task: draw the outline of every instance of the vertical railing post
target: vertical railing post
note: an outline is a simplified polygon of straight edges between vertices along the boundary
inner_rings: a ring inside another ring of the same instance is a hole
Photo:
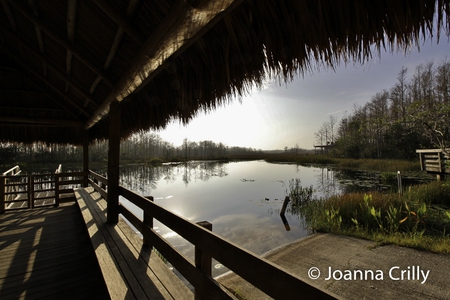
[[[120,140],[121,118],[121,111],[119,102],[115,101],[110,104],[109,123],[109,137],[108,160],[108,167],[107,206],[107,223],[118,223],[119,213],[119,181],[120,173],[119,175],[120,152]]]
[[[33,208],[35,207],[34,194],[34,179],[33,175],[29,175],[28,178],[28,208]]]
[[[83,178],[83,182],[82,187],[86,188],[87,187],[88,187],[89,164],[89,131],[87,130],[84,131],[83,140],[83,171],[84,173]]]
[[[0,214],[3,214],[5,211],[5,187],[6,177],[2,176],[0,176]]]
[[[195,266],[208,276],[211,277],[212,271],[211,273],[212,265],[212,258],[210,254],[203,251],[196,246],[195,249]],[[197,223],[196,224],[208,230],[212,231],[212,224],[206,221],[202,221]],[[207,299],[202,295],[201,291],[195,290],[195,299],[198,300],[203,299]]]
[[[55,189],[54,193],[55,199],[54,207],[58,207],[59,206],[60,198],[59,200],[60,193],[59,195],[60,187],[60,183],[61,175],[59,174],[55,174]]]
[[[146,225],[150,227],[151,228],[153,228],[153,217],[150,213],[145,210],[144,209],[143,220],[144,226]],[[144,235],[143,238],[143,244],[144,246],[151,247],[151,246],[147,238],[146,239],[146,235]],[[153,196],[146,196],[145,198],[153,202],[154,200]]]

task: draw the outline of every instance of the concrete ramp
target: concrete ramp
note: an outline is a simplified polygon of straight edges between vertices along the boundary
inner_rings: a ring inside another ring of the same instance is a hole
[[[344,299],[450,299],[450,255],[438,254],[390,245],[382,246],[377,246],[375,242],[348,237],[329,234],[316,234],[278,248],[265,255],[265,258],[293,273],[312,285],[325,289],[340,296]],[[271,299],[232,273],[221,277],[218,281],[244,299]],[[299,298],[301,298],[301,290],[299,290]]]

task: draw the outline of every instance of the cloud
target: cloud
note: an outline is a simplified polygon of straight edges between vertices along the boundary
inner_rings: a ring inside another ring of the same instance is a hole
[[[327,115],[333,115],[342,113],[346,111],[347,110],[344,110],[340,109],[342,110],[338,110],[331,112],[327,113]]]

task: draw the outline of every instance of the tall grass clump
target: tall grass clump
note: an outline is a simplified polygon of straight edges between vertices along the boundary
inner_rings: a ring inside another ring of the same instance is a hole
[[[312,229],[319,232],[327,232],[342,234],[374,240],[381,243],[390,243],[444,253],[450,253],[450,185],[439,182],[434,182],[429,184],[412,187],[402,196],[395,193],[373,193],[369,194],[353,193],[338,195],[325,199],[314,199],[301,207],[301,212],[305,219],[305,223]]]
[[[290,200],[293,205],[300,206],[308,202],[312,199],[313,191],[313,187],[312,185],[308,187],[302,187],[300,179],[296,178],[289,181],[289,185],[286,191],[286,193]]]

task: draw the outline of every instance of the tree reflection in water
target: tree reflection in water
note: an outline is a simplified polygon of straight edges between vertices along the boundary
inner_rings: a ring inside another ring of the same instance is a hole
[[[214,176],[223,177],[228,175],[226,171],[226,162],[214,161],[192,161],[194,162],[180,163],[169,163],[155,166],[149,165],[133,165],[121,166],[120,173],[120,184],[130,190],[142,193],[147,193],[157,189],[159,183],[163,182],[167,184],[175,182],[180,176],[186,187],[193,181],[201,180],[202,181],[207,181]]]

